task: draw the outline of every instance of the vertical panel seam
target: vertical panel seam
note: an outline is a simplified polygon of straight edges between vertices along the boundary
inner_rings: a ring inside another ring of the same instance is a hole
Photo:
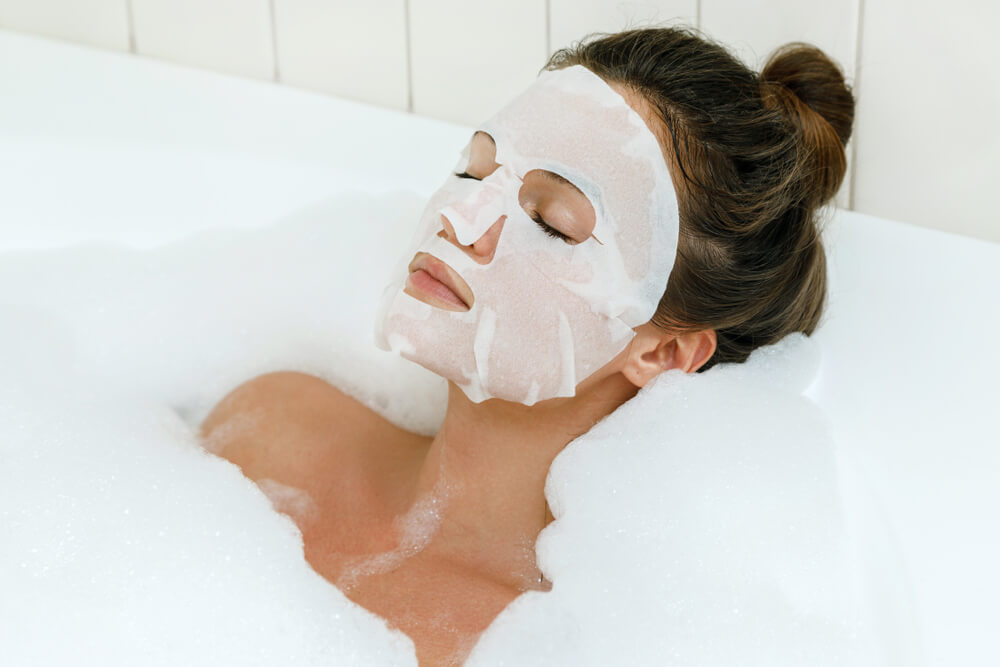
[[[129,51],[134,54],[137,52],[135,30],[135,25],[133,13],[132,0],[125,0],[126,16],[128,32],[128,39]]]
[[[546,52],[545,59],[548,60],[552,53],[552,36],[551,7],[551,0],[545,0],[545,46]]]
[[[702,0],[696,0],[696,26],[699,31],[703,30],[702,29]]]
[[[280,73],[278,55],[278,45],[277,30],[275,0],[269,0],[269,7],[271,36],[272,56],[273,70],[272,74],[274,82],[280,82]]]
[[[854,211],[856,203],[857,175],[858,164],[857,160],[858,152],[858,147],[857,115],[856,110],[860,88],[861,72],[862,45],[864,32],[863,28],[864,18],[865,0],[857,0],[858,4],[856,34],[853,92],[855,99],[855,124],[851,152],[850,191],[848,202],[848,209]]]
[[[410,4],[409,0],[403,0],[404,18],[404,29],[406,64],[407,98],[406,103],[408,112],[414,113],[413,95],[412,37],[411,32]]]

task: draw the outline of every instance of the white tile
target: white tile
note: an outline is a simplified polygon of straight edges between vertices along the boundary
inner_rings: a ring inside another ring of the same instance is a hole
[[[758,71],[763,67],[770,52],[785,43],[799,41],[810,43],[818,47],[841,66],[850,85],[855,80],[855,59],[857,40],[858,0],[701,0],[701,30],[726,45],[750,66]],[[850,199],[851,146],[848,146],[848,174],[836,200],[838,206],[847,207]]]
[[[29,32],[115,50],[130,50],[127,0],[0,0],[0,27]]]
[[[996,127],[1000,114],[1000,72],[996,50],[996,33],[1000,20],[1000,4],[975,0],[954,0],[945,7],[937,4],[884,0],[864,4],[859,85],[858,145],[854,208],[862,212],[1000,242],[1000,217],[995,199],[1000,179],[1000,135]]]
[[[413,110],[418,113],[473,126],[486,119],[534,80],[546,61],[546,0],[509,0],[503,3],[467,2],[460,0],[409,0]]]
[[[247,77],[272,79],[274,75],[273,37],[271,26],[270,0],[131,0],[136,50],[142,54]]]
[[[408,92],[405,0],[370,0],[366,2],[331,2],[327,0],[274,0],[278,71],[279,80],[284,83],[403,110],[408,107]]]
[[[579,40],[589,33],[598,32],[613,32],[655,24],[666,25],[680,23],[695,26],[697,16],[697,0],[660,0],[641,2],[609,2],[605,0],[550,0],[550,50],[554,51]]]

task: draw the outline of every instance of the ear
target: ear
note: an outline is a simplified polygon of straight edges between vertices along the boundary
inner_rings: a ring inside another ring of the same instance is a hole
[[[716,334],[714,330],[691,331],[678,335],[667,333],[650,322],[635,329],[636,333],[628,349],[622,372],[631,383],[638,387],[642,387],[652,379],[661,373],[676,368],[688,373],[696,371],[714,354],[717,344]]]

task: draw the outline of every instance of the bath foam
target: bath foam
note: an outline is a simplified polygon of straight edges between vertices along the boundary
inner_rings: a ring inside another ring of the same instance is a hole
[[[257,485],[270,501],[275,510],[289,516],[300,528],[314,521],[318,516],[318,508],[315,502],[309,494],[303,490],[292,486],[286,485],[269,478],[262,478],[257,480]]]
[[[194,430],[210,408],[234,387],[261,372],[292,369],[319,375],[404,427],[431,434],[441,419],[446,386],[421,368],[373,349],[369,335],[381,286],[423,204],[417,197],[356,197],[321,203],[264,230],[215,232],[145,252],[100,244],[0,255],[0,358],[10,361],[0,382],[0,646],[9,664],[415,665],[411,641],[347,599],[303,561],[300,532],[238,468],[202,449]],[[817,349],[811,340],[798,336],[758,352],[743,366],[722,366],[692,377],[669,372],[565,450],[552,466],[546,490],[556,521],[544,531],[537,545],[539,563],[554,589],[519,597],[481,637],[469,664],[864,665],[855,642],[851,576],[844,566],[833,453],[820,412],[800,394],[815,371]]]
[[[194,431],[209,409],[234,387],[261,372],[294,369],[323,376],[409,427],[428,432],[439,422],[446,389],[440,380],[374,349],[370,339],[375,300],[396,252],[382,250],[393,242],[376,225],[357,233],[358,221],[413,220],[424,202],[414,196],[379,201],[366,196],[324,203],[260,232],[220,231],[143,252],[98,242],[59,250],[0,253],[0,363],[0,562],[0,663],[14,665],[352,665],[417,665],[411,640],[351,601],[304,562],[300,529],[235,466],[203,449]],[[345,279],[345,262],[352,257],[367,258],[355,268],[356,282]],[[371,302],[358,284],[366,280],[374,289]],[[397,381],[412,394],[384,390]]]
[[[814,376],[820,359],[817,345],[802,334],[793,334],[774,346],[758,349],[744,365],[719,365],[700,375],[669,371],[563,451],[551,467],[545,491],[556,521],[544,530],[536,546],[540,568],[555,585],[550,593],[528,593],[515,600],[483,635],[467,665],[585,665],[630,664],[704,665],[875,665],[879,651],[865,622],[865,594],[856,583],[841,514],[835,453],[822,412],[802,394]]]
[[[86,397],[88,386],[68,386],[54,395],[23,392],[16,399],[5,395],[0,412],[0,500],[3,547],[0,551],[0,655],[8,665],[274,665],[385,664],[416,665],[410,640],[390,631],[380,619],[351,603],[304,563],[299,530],[287,517],[274,511],[263,493],[232,465],[201,450],[186,425],[167,407],[118,395]],[[10,447],[12,432],[24,439]]]

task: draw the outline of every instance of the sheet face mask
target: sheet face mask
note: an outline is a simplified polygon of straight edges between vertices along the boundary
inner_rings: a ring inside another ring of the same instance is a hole
[[[619,355],[634,335],[633,328],[648,322],[664,292],[676,255],[679,221],[675,191],[659,143],[641,118],[607,82],[580,65],[544,73],[524,92],[478,129],[495,140],[497,169],[480,181],[453,175],[429,200],[416,234],[381,301],[376,329],[376,343],[456,383],[473,402],[495,397],[529,405],[548,398],[573,396],[578,383]],[[585,195],[597,218],[591,237],[575,245],[549,235],[518,202],[525,175],[533,170],[547,170],[569,181]],[[406,292],[410,261],[421,251],[449,265],[471,288],[473,297],[470,310],[460,312],[432,306]],[[502,222],[492,258],[486,261],[469,247]],[[463,173],[469,162],[468,145],[454,171]],[[442,218],[454,229],[454,241],[449,239]]]

